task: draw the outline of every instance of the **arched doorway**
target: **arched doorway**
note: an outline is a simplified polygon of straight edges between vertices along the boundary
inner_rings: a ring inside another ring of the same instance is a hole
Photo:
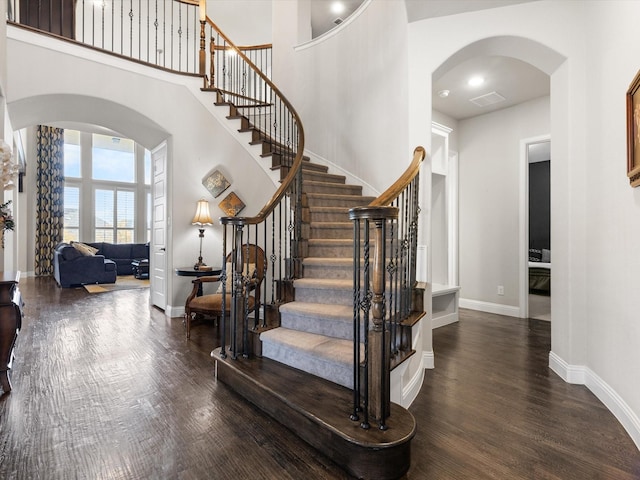
[[[498,275],[488,278],[486,282],[493,298],[497,299],[511,291],[513,301],[502,304],[491,300],[489,293],[485,292],[485,298],[473,298],[472,307],[481,310],[488,306],[487,310],[517,317],[527,310],[528,296],[524,287],[527,282],[527,249],[523,248],[527,236],[522,234],[526,226],[526,218],[521,218],[518,207],[525,192],[520,192],[520,170],[524,167],[519,167],[519,143],[523,138],[550,134],[549,116],[555,99],[549,95],[547,103],[547,128],[522,135],[513,148],[513,157],[514,165],[509,165],[511,181],[502,178],[502,171],[499,176],[480,178],[475,177],[467,181],[476,186],[485,186],[488,192],[499,190],[509,182],[509,187],[515,195],[512,208],[513,215],[508,232],[512,239],[508,249],[511,253],[508,259],[495,259],[499,262],[508,262],[512,272],[512,281],[510,286],[506,286]],[[454,51],[432,70],[432,91],[437,95],[440,87],[436,85],[437,80],[464,62],[471,62],[475,59],[505,57],[511,60],[524,63],[552,82],[554,74],[567,59],[554,50],[542,44],[524,37],[506,36],[496,36],[476,41]],[[491,255],[491,251],[504,252],[504,246],[497,242],[487,242],[477,240],[471,255]],[[476,228],[494,229],[495,212],[488,211],[482,216],[486,220]],[[554,85],[562,88],[554,90],[554,95],[567,88],[565,75],[559,75]],[[459,146],[461,179],[463,174],[466,149]],[[473,238],[475,235],[466,235],[462,226],[466,216],[460,213],[460,237]],[[465,294],[464,287],[465,275],[461,273],[462,299]],[[473,279],[478,282],[485,281],[480,275]],[[436,100],[432,97],[431,106],[435,109]],[[464,260],[462,254],[460,260],[461,270]],[[498,312],[491,309],[498,303]],[[460,190],[464,189],[464,184],[460,184]],[[479,128],[476,133],[483,132]]]
[[[126,106],[104,99],[80,95],[57,94],[28,97],[11,103],[10,111],[13,122],[13,127],[16,131],[41,124],[64,124],[79,127],[86,126],[86,130],[103,131],[109,134],[116,133],[132,140],[155,152],[158,145],[164,145],[163,151],[166,152],[166,141],[168,134],[152,120]],[[153,271],[160,274],[151,277],[152,303],[162,309],[166,308],[166,259],[164,254],[166,243],[166,227],[162,228],[165,234],[161,236],[157,234],[157,212],[161,210],[154,207],[158,199],[164,202],[166,195],[166,180],[160,186],[155,184],[157,173],[151,176],[154,180],[152,200],[154,204],[146,209],[154,214],[154,233],[150,252]],[[34,247],[34,236],[30,231],[32,227],[30,222],[21,222],[19,228],[25,231],[19,233],[26,240],[27,246],[19,250],[17,264],[27,266],[26,271],[32,270],[28,266],[33,264],[31,257]],[[34,218],[33,213],[35,206],[31,203],[33,195],[27,198],[27,205],[21,206],[27,218]],[[157,171],[158,160],[154,157],[152,170]],[[157,248],[161,249],[162,255],[154,255]],[[163,165],[166,165],[166,153],[163,157]],[[36,175],[31,167],[29,174]],[[156,248],[158,242],[163,244]],[[160,304],[155,299],[161,299]]]

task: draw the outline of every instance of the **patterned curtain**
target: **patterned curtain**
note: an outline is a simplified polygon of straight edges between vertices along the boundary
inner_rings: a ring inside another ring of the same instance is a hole
[[[64,216],[63,193],[64,185],[63,164],[64,137],[62,129],[46,126],[37,126],[37,178],[36,183],[37,197],[35,257],[35,276],[42,276],[53,275],[53,252],[56,245],[62,240]]]

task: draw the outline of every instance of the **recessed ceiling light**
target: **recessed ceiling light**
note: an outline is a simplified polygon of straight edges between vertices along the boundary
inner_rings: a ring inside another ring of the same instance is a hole
[[[444,98],[448,97],[450,93],[450,91],[446,89],[439,91],[438,94],[439,97]]]
[[[332,13],[338,15],[342,14],[345,10],[345,5],[340,1],[334,1],[331,5],[330,9]]]
[[[468,81],[468,85],[474,87],[476,87],[482,85],[484,82],[484,78],[480,76],[472,76]]]

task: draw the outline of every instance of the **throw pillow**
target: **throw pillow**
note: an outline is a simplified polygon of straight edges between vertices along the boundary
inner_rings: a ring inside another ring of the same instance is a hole
[[[75,248],[81,253],[85,256],[94,256],[98,251],[98,249],[90,246],[86,244],[79,242],[72,242],[71,245]]]
[[[542,260],[542,250],[538,249],[529,249],[529,261],[536,262],[541,262]]]
[[[60,250],[63,258],[66,261],[71,261],[76,259],[77,258],[83,257],[82,253],[77,249],[70,246],[71,245],[66,245]]]
[[[226,290],[227,294],[231,294],[233,278],[232,263],[228,262],[226,264]],[[244,264],[243,275],[251,277],[255,274],[256,268],[254,263],[250,263],[248,264]],[[223,293],[223,285],[221,281],[216,292],[217,293]]]
[[[545,263],[551,263],[551,255],[550,250],[546,249],[542,249],[542,252],[541,261]]]

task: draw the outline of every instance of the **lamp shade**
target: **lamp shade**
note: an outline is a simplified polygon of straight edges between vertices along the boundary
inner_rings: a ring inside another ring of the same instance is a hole
[[[192,221],[192,224],[200,226],[207,225],[213,225],[213,221],[210,214],[208,201],[204,199],[198,200],[196,212]]]

